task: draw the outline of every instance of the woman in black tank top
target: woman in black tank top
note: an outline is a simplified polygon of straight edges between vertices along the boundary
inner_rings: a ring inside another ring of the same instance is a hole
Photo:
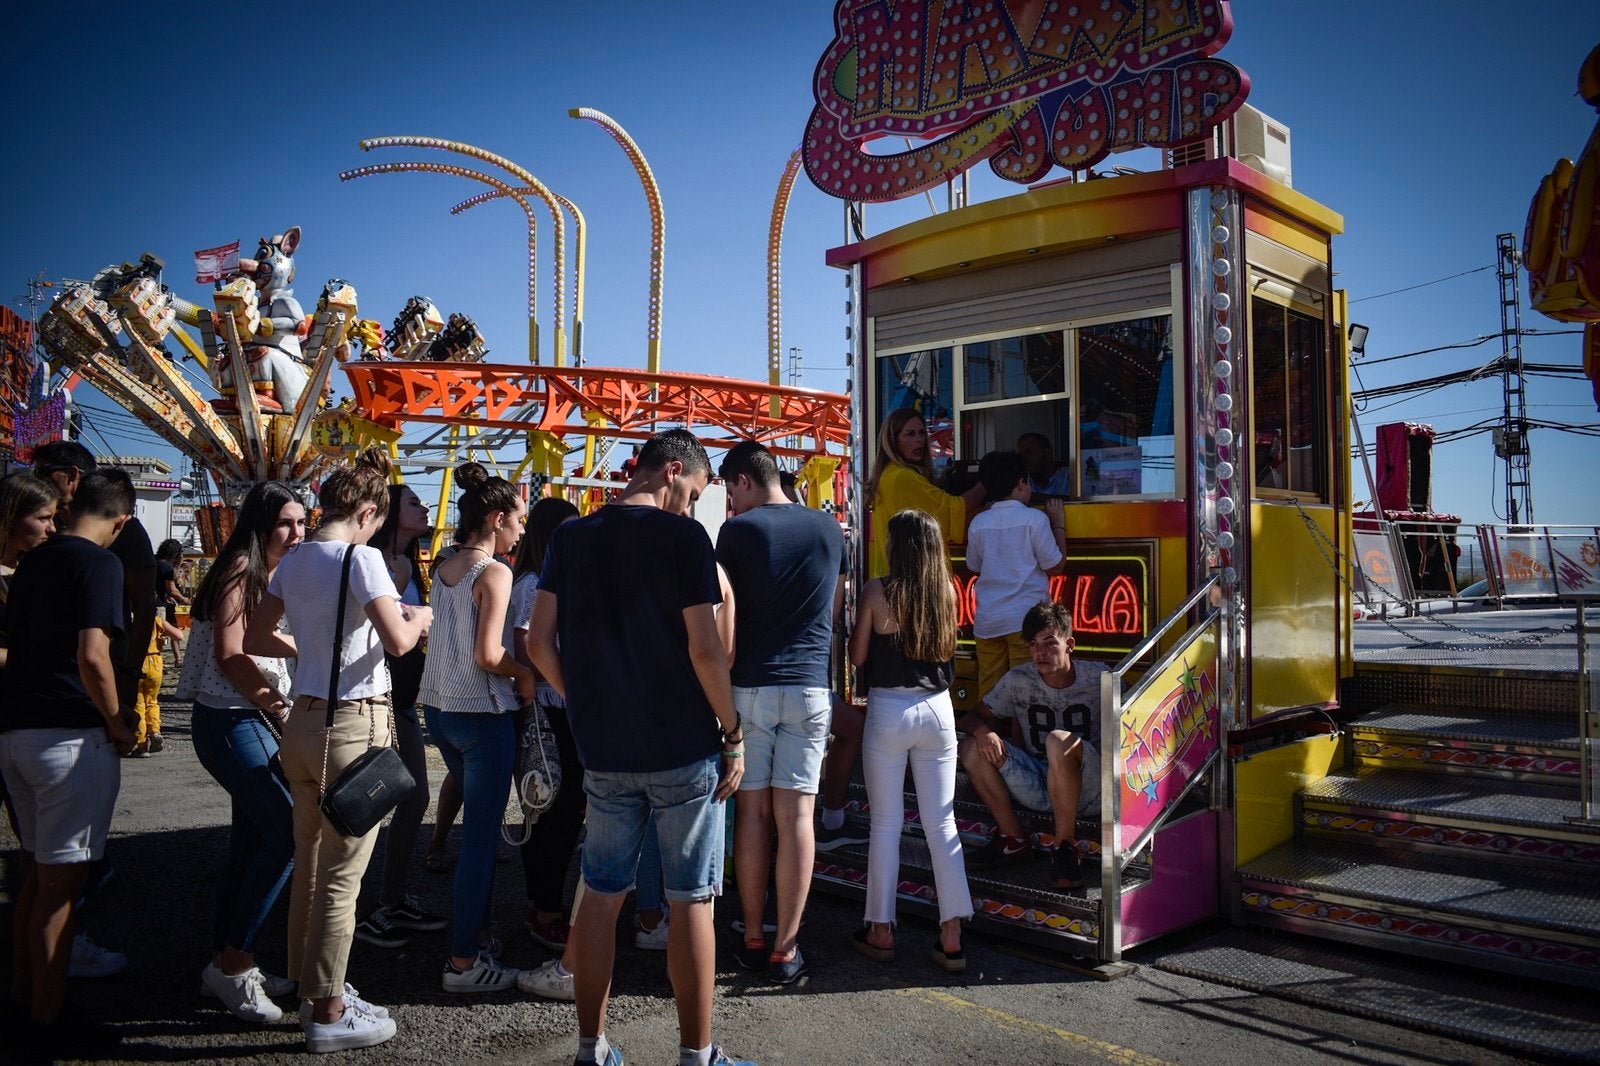
[[[955,600],[944,537],[934,517],[920,510],[903,510],[887,522],[889,576],[869,582],[862,590],[854,633],[850,637],[850,657],[869,693],[861,756],[872,810],[865,926],[854,936],[857,949],[882,962],[894,958],[893,926],[903,815],[903,784],[908,761],[913,775],[921,824],[929,848],[940,908],[941,928],[932,956],[936,964],[953,973],[966,969],[961,946],[961,921],[973,914],[953,808],[957,755],[953,708],[948,695],[956,640]]]

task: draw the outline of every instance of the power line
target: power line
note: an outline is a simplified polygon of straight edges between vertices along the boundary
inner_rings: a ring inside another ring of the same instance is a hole
[[[1406,292],[1442,283],[1450,280],[1493,269],[1496,264],[1488,264],[1483,266],[1440,278],[1373,295],[1350,300],[1350,304],[1373,300]]]

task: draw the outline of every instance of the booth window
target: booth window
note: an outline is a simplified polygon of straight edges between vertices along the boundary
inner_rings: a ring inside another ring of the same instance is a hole
[[[1250,351],[1254,368],[1252,402],[1255,484],[1259,490],[1293,493],[1326,499],[1328,438],[1325,421],[1328,393],[1324,320],[1257,295],[1252,299]]]
[[[1065,392],[1065,365],[1062,332],[1052,331],[1011,337],[964,345],[964,404],[1020,399]]]
[[[1176,490],[1174,418],[1174,368],[1171,314],[1080,327],[1076,329],[1079,426],[1079,470],[1081,493],[1083,497],[1122,495],[1173,495]]]
[[[954,455],[953,381],[954,349],[950,346],[877,356],[876,402],[877,416],[873,428],[881,427],[888,413],[901,408],[912,408],[921,412],[929,434],[930,453],[936,468],[943,469]],[[870,441],[865,445],[875,452],[876,442]]]

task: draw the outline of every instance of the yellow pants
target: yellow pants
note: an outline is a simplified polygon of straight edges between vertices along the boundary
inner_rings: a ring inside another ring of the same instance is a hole
[[[992,638],[976,638],[979,673],[979,688],[980,698],[985,698],[1009,669],[1031,661],[1030,648],[1019,632]]]
[[[139,720],[135,728],[135,744],[144,743],[150,734],[159,734],[161,725],[159,695],[162,685],[164,666],[160,643],[160,635],[158,630],[152,634],[150,649],[146,656],[137,690],[136,704]]]

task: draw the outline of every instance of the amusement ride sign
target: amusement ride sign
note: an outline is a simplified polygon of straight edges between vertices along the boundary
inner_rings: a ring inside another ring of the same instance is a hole
[[[1231,64],[1211,57],[1228,41],[1233,24],[1227,0],[837,0],[834,38],[815,69],[815,101],[801,149],[806,170],[816,187],[841,199],[882,202],[920,193],[987,159],[998,176],[1022,183],[1038,181],[1055,165],[1084,171],[1114,151],[1144,146],[1169,147],[1201,138],[1239,108],[1249,91],[1249,78]],[[884,137],[923,139],[926,143],[896,154],[873,155],[863,150],[866,143]]]

